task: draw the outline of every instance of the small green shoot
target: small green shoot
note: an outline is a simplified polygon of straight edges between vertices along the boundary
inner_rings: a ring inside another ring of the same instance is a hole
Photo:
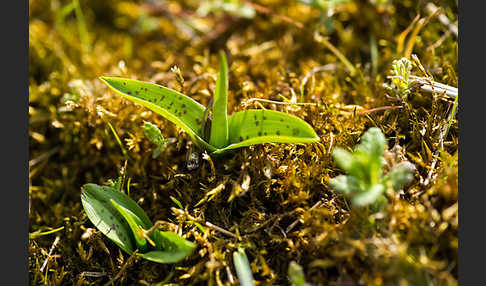
[[[174,90],[155,84],[130,79],[111,77],[101,77],[101,80],[117,93],[129,100],[142,105],[161,115],[178,126],[186,132],[194,143],[212,155],[223,154],[231,150],[256,144],[271,143],[312,143],[320,140],[312,127],[305,121],[295,116],[286,113],[269,110],[261,110],[251,109],[238,112],[227,117],[228,75],[225,53],[220,53],[220,70],[217,80],[213,103],[206,108],[189,97]]]
[[[310,285],[306,282],[304,272],[302,266],[301,266],[297,263],[295,261],[291,261],[288,268],[288,276],[292,286],[308,286]]]
[[[111,179],[110,179],[106,182],[110,185],[109,186],[119,191],[121,191],[122,183],[122,178],[121,176],[115,181],[114,181]]]
[[[173,232],[163,232],[158,230],[152,223],[144,211],[131,199],[125,194],[111,186],[101,186],[94,184],[87,184],[82,187],[82,193],[81,198],[83,207],[89,219],[95,226],[99,230],[128,254],[132,254],[135,250],[139,251],[139,255],[143,258],[154,262],[163,263],[174,263],[180,261],[192,252],[195,247],[194,243],[188,241]]]
[[[379,128],[373,127],[368,130],[361,138],[361,143],[356,146],[353,153],[347,151],[338,147],[333,150],[332,155],[339,167],[350,175],[340,175],[330,180],[329,186],[336,191],[342,193],[351,199],[352,204],[359,207],[373,204],[378,207],[387,201],[383,194],[389,189],[398,190],[412,181],[415,169],[414,165],[408,162],[403,162],[398,164],[394,167],[383,177],[383,170],[384,160],[383,156],[386,143],[385,137]]]
[[[35,238],[50,234],[60,231],[64,229],[64,226],[61,227],[47,231],[41,232],[42,231],[38,231],[31,233],[29,233],[29,239],[35,239]]]
[[[239,281],[239,282],[241,286],[252,286],[254,285],[252,272],[251,271],[250,264],[246,255],[244,249],[239,247],[237,251],[233,252],[233,258],[235,267]]]
[[[122,152],[126,157],[127,153],[127,152],[123,145],[123,144],[116,132],[114,128],[111,124],[111,123],[107,121],[107,125],[108,124],[110,129],[122,151]]]
[[[159,128],[155,125],[149,122],[144,122],[143,129],[144,127],[144,133],[151,143],[155,144],[157,148],[153,151],[152,158],[156,159],[165,148],[167,143],[170,139],[167,138],[167,139],[163,137],[161,132]]]
[[[410,94],[412,87],[416,85],[416,81],[411,78],[411,71],[413,66],[411,61],[408,58],[404,57],[400,59],[392,61],[392,65],[391,76],[388,76],[389,79],[391,79],[391,85],[384,84],[383,86],[390,91],[399,96],[403,98]]]

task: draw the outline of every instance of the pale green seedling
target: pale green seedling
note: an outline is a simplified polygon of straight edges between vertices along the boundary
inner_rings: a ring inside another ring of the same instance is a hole
[[[330,180],[329,186],[336,191],[341,193],[350,198],[353,205],[360,206],[373,205],[377,207],[382,206],[386,199],[383,195],[387,190],[398,190],[402,188],[412,181],[414,177],[415,166],[409,162],[402,162],[393,167],[386,175],[383,175],[384,158],[383,157],[387,140],[379,128],[374,127],[366,131],[361,140],[352,153],[340,148],[335,148],[332,153],[333,158],[337,163],[339,167],[348,173],[348,175],[340,175]]]
[[[220,53],[220,69],[217,79],[214,97],[211,104],[207,108],[187,96],[176,91],[156,84],[131,79],[112,77],[101,77],[101,80],[113,90],[125,98],[141,105],[161,115],[178,126],[188,134],[192,141],[212,155],[222,154],[234,149],[257,144],[270,143],[312,143],[320,140],[312,127],[305,121],[295,116],[281,112],[269,110],[261,110],[251,109],[237,112],[230,116],[227,115],[228,77],[228,71],[225,54]]]
[[[192,252],[195,247],[194,243],[188,241],[173,232],[166,232],[160,231],[156,228],[149,231],[154,226],[141,207],[121,191],[110,186],[101,186],[94,184],[87,184],[82,187],[81,199],[85,211],[89,219],[99,230],[128,254],[132,254],[135,249],[139,251],[138,255],[148,260],[160,263],[174,263],[180,261]]]
[[[166,138],[163,137],[161,132],[160,130],[156,125],[149,122],[144,122],[143,129],[144,127],[144,133],[149,140],[151,142],[156,145],[156,149],[153,152],[152,157],[153,159],[157,158],[160,154],[165,148],[167,143],[170,139]]]

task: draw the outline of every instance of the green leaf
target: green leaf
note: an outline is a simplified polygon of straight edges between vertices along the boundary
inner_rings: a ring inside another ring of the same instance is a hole
[[[352,176],[357,180],[361,188],[367,188],[369,185],[369,177],[368,158],[365,154],[361,154],[351,153],[341,148],[337,147],[332,150],[332,155],[339,167]]]
[[[352,153],[339,147],[337,147],[333,149],[332,154],[333,159],[334,159],[339,167],[346,172],[350,172],[352,169],[352,165],[354,161],[354,158]]]
[[[356,179],[356,178],[352,176],[341,175],[331,179],[329,182],[329,186],[334,190],[341,193],[346,194],[347,194],[360,191],[360,187],[359,183]]]
[[[414,176],[415,169],[416,169],[414,165],[409,162],[401,162],[390,170],[384,177],[383,179],[385,183],[390,182],[394,190],[398,190],[402,188],[413,180]]]
[[[130,255],[136,248],[142,251],[141,256],[149,260],[162,263],[173,263],[179,261],[189,254],[195,248],[195,244],[172,232],[162,232],[156,229],[150,234],[150,238],[155,242],[155,249],[147,243],[146,239],[140,235],[142,229],[145,230],[150,229],[153,225],[145,213],[136,203],[123,193],[111,187],[100,186],[93,184],[87,184],[82,187],[82,203],[89,219],[100,231],[113,241],[126,252]]]
[[[229,145],[212,153],[215,154],[222,153],[229,150],[257,144],[270,143],[310,143],[317,142],[321,139],[317,135],[312,127],[305,121],[295,116],[281,112],[270,110],[255,110],[250,109],[233,114],[229,119]]]
[[[152,238],[156,244],[157,249],[162,250],[187,250],[195,248],[195,244],[191,242],[186,240],[177,234],[173,232],[164,231],[154,231]]]
[[[145,121],[143,127],[145,136],[149,139],[150,142],[158,146],[163,143],[165,139],[164,138],[160,130],[156,125],[149,122]]]
[[[239,249],[233,253],[233,258],[235,267],[239,281],[241,286],[252,286],[254,285],[253,281],[253,277],[248,259],[244,251],[245,250],[241,248],[237,248]]]
[[[219,74],[216,82],[216,86],[214,96],[214,100],[212,106],[212,118],[211,133],[209,143],[214,146],[218,148],[222,147],[227,146],[228,142],[228,125],[227,108],[228,86],[228,71],[225,53],[221,51],[220,56],[220,65]]]
[[[361,138],[361,142],[357,146],[355,149],[355,154],[356,152],[358,156],[362,156],[362,162],[368,166],[368,172],[369,180],[370,184],[374,184],[378,182],[382,174],[383,161],[383,157],[384,151],[386,144],[386,139],[380,129],[375,127],[372,127],[367,130]]]
[[[354,195],[351,200],[354,205],[357,206],[363,206],[371,204],[379,200],[379,197],[381,197],[385,190],[385,189],[384,185],[380,184],[374,184],[369,190],[365,190]]]
[[[102,186],[94,184],[85,184],[82,188],[83,192],[97,199],[103,203],[111,207],[110,199],[113,199],[115,202],[134,213],[140,219],[142,223],[142,227],[146,228],[150,228],[153,224],[148,217],[141,207],[134,201],[124,193],[113,188],[108,186]]]
[[[204,106],[195,101],[191,98],[176,91],[156,84],[129,79],[113,77],[101,77],[100,79],[113,90],[125,98],[133,102],[140,104],[161,115],[181,128],[188,134],[193,142],[210,151],[216,150],[216,148],[210,145],[201,138],[201,129],[204,110]]]
[[[386,145],[386,139],[380,129],[376,127],[372,127],[365,132],[361,138],[361,141],[356,148],[355,152],[361,152],[373,157],[383,157],[384,149]]]
[[[153,239],[156,245],[156,250],[150,251],[140,255],[144,258],[155,262],[164,263],[173,263],[177,262],[181,260],[188,255],[195,249],[196,245],[173,232],[163,232],[155,230],[150,237]]]
[[[184,210],[182,209],[184,209],[182,203],[174,197],[173,196],[169,196],[169,197],[179,208],[180,209]]]
[[[144,252],[148,250],[147,240],[142,236],[140,232],[142,229],[141,225],[143,224],[141,220],[134,213],[118,204],[112,199],[110,199],[110,203],[114,206],[123,217],[128,224],[132,232],[133,238],[134,236],[136,246],[140,251]]]
[[[294,261],[291,261],[288,268],[288,275],[292,286],[307,286],[310,285],[306,282],[304,272],[301,266]]]
[[[156,250],[154,251],[148,251],[150,252],[140,254],[141,257],[150,261],[156,262],[159,263],[175,263],[180,261],[190,254],[191,251],[186,250],[174,251],[164,251]]]
[[[110,196],[109,197],[110,192],[103,187],[92,184],[87,184],[82,187],[81,199],[83,207],[89,219],[98,230],[100,231],[127,253],[131,254],[135,248],[135,244],[132,240],[132,233],[127,223],[119,213],[109,202]],[[114,189],[110,189],[114,192],[122,193]]]

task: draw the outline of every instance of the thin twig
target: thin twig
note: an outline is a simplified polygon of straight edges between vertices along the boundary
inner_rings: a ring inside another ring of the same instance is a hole
[[[314,67],[310,72],[305,75],[302,81],[300,89],[301,95],[301,102],[304,94],[304,89],[308,79],[316,73],[321,72],[325,72],[335,70],[337,67],[337,65],[333,63],[329,64],[327,64],[323,66]]]
[[[299,219],[296,219],[294,222],[289,225],[285,231],[285,233],[287,233],[291,231],[299,221]],[[313,209],[322,205],[322,201],[319,200],[319,201],[314,204],[309,210],[310,211],[314,210]]]
[[[85,271],[81,273],[81,276],[90,277],[97,277],[95,278],[106,276],[107,274],[107,273],[103,271],[103,272],[86,271]]]
[[[120,277],[126,269],[131,262],[133,261],[136,256],[138,252],[138,249],[132,253],[132,254],[121,268],[120,270],[115,277],[105,284],[103,285],[106,286],[107,286],[111,284],[113,285],[116,280],[120,278]]]
[[[231,272],[231,268],[230,270],[229,266],[225,265],[227,266],[225,267],[229,283],[232,285],[234,282],[234,278],[232,273]]]
[[[208,227],[218,231],[232,237],[237,238],[238,238],[236,234],[230,232],[224,229],[209,222],[205,222],[205,225]]]
[[[433,155],[434,155],[433,162],[432,160],[431,166],[426,178],[423,183],[424,186],[426,186],[436,177],[433,177],[434,172],[436,164],[437,164],[438,160],[439,150],[443,150],[444,146],[443,142],[449,131],[449,130],[452,120],[456,114],[457,109],[456,109],[458,101],[458,97],[456,97],[453,108],[452,109],[449,114],[448,119],[448,124],[442,128],[439,139],[440,147],[440,149],[435,151]]]
[[[294,103],[277,101],[259,98],[250,98],[241,104],[245,106],[252,102],[256,101],[259,102],[263,102],[275,104],[288,105],[295,105],[304,106],[309,105],[318,106],[318,104],[316,103]]]
[[[58,152],[60,149],[59,147],[55,147],[51,149],[37,157],[29,161],[29,167],[32,167],[42,161],[48,158]]]
[[[356,114],[361,115],[362,115],[370,113],[384,110],[397,109],[403,108],[403,106],[380,106],[382,107],[378,107],[363,111],[360,111]]]
[[[60,239],[60,236],[57,236],[54,241],[51,247],[47,257],[44,262],[40,269],[40,272],[43,272],[45,267],[46,267],[49,260],[52,255],[52,253],[54,249],[58,243]]]
[[[410,79],[414,80],[421,84],[422,84],[421,89],[428,92],[433,93],[441,93],[445,92],[445,95],[451,98],[454,98],[458,96],[458,89],[454,87],[427,79],[427,78],[410,75]]]
[[[355,75],[357,71],[353,64],[331,43],[328,41],[326,37],[321,36],[318,31],[315,31],[314,36],[314,40],[325,45],[331,52],[335,54],[336,57],[346,66],[349,71],[350,75],[353,76]]]

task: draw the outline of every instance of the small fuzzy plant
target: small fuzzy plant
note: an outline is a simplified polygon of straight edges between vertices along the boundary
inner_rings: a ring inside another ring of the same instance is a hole
[[[228,77],[228,69],[225,54],[220,52],[220,68],[216,83],[214,95],[208,107],[203,106],[189,97],[174,90],[155,84],[131,79],[112,77],[101,77],[101,80],[117,93],[129,100],[139,104],[161,115],[184,130],[195,144],[212,155],[224,154],[231,150],[252,145],[266,143],[310,143],[319,141],[319,138],[312,127],[305,121],[295,116],[277,111],[261,109],[250,109],[237,112],[230,116],[227,115]]]
[[[339,147],[333,150],[332,155],[339,167],[345,171],[349,175],[341,175],[334,178],[329,181],[329,185],[332,189],[349,197],[353,205],[360,207],[370,205],[376,208],[380,208],[386,201],[384,194],[387,190],[398,190],[402,188],[412,181],[415,169],[414,165],[408,162],[402,162],[393,167],[386,175],[383,175],[384,158],[383,156],[386,145],[386,141],[385,137],[379,128],[372,127],[362,136],[361,141],[355,148],[353,154]]]
[[[387,77],[391,80],[391,85],[383,84],[383,87],[397,95],[403,98],[410,94],[412,87],[415,86],[416,82],[415,80],[411,78],[411,73],[413,66],[412,62],[408,58],[404,57],[397,60],[392,61],[392,66],[391,75]]]
[[[82,187],[81,199],[83,207],[89,219],[99,231],[105,235],[124,251],[129,254],[133,254],[136,250],[138,255],[145,259],[155,262],[162,263],[175,263],[182,260],[194,250],[195,244],[186,240],[174,232],[160,231],[157,223],[154,225],[140,206],[124,193],[120,189],[120,180],[116,183],[111,183],[111,186],[102,186],[94,184],[87,184]]]

